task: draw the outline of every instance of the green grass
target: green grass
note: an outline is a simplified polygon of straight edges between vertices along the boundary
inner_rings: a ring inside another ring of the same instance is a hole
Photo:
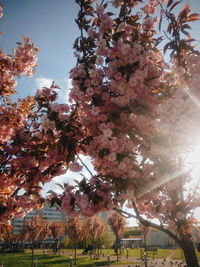
[[[61,256],[52,254],[44,254],[36,252],[34,256],[35,260],[37,257],[37,266],[39,267],[46,266],[58,267],[56,266],[62,267],[66,267],[70,265],[70,256],[71,252]],[[26,252],[24,253],[1,253],[0,256],[0,263],[4,263],[4,267],[27,267],[31,266],[31,261],[32,257],[30,252]],[[79,256],[78,254],[76,264],[77,267],[84,267],[89,266],[87,267],[102,266],[107,266],[107,257],[106,255],[103,259],[102,257],[98,260],[90,260],[89,256]],[[110,262],[111,266],[113,264],[130,264],[130,263],[134,264],[135,263],[131,260],[121,261],[116,262],[118,261],[112,259]],[[79,250],[78,253],[80,252]]]
[[[4,264],[4,266],[8,267],[13,266],[17,266],[15,267],[21,266],[25,267],[26,266],[31,266],[31,262],[32,258],[31,253],[27,252],[25,253],[14,253],[0,254],[1,259],[0,262]],[[63,256],[51,255],[46,255],[36,253],[34,257],[36,259],[37,259],[38,266],[49,266],[47,265],[56,266],[66,266],[67,259]]]
[[[171,256],[172,251],[173,251],[175,250],[163,249],[158,249],[158,256],[156,257],[161,258],[165,258],[169,256],[170,254]],[[141,258],[140,257],[140,249],[128,249],[128,255],[131,257]],[[111,250],[106,249],[102,251],[105,253],[103,254],[107,255],[109,253],[111,255],[115,255],[113,249]],[[126,257],[127,253],[127,251],[125,248],[122,255]]]
[[[127,254],[127,250],[125,248],[121,258],[120,256],[121,260],[117,262],[116,257],[113,250],[103,249],[104,258],[101,254],[100,260],[90,260],[89,254],[84,256],[81,254],[83,250],[77,250],[77,262],[76,267],[82,267],[107,266],[107,262],[108,254],[110,255],[110,264],[120,265],[136,264],[140,262],[135,261],[140,259],[140,249],[128,249],[128,258],[126,259]],[[47,266],[55,267],[59,266],[60,267],[64,267],[70,266],[70,256],[74,256],[74,252],[72,250],[62,251],[61,256],[49,253],[43,254],[41,250],[37,250],[35,253],[34,258],[37,259],[37,267],[49,267]],[[27,267],[31,266],[31,260],[32,258],[30,250],[26,250],[26,253],[0,253],[0,263],[4,263],[4,267]],[[158,258],[163,258],[170,257],[173,259],[183,259],[183,255],[180,249],[171,250],[163,249],[158,249]],[[200,260],[200,253],[197,254]]]

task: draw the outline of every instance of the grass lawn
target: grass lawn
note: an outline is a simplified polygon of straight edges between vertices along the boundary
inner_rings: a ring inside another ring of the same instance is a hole
[[[24,253],[0,253],[0,263],[1,263],[5,264],[2,266],[7,267],[27,267],[31,266],[31,252],[26,252]],[[70,266],[70,254],[62,255],[61,256],[52,254],[44,254],[43,256],[42,252],[35,252],[35,254],[34,258],[37,259],[37,266],[39,267],[41,266],[64,267]],[[106,255],[103,259],[102,257],[98,260],[90,260],[89,256],[79,256],[78,254],[76,264],[75,266],[80,267],[84,267],[88,266],[92,267],[97,266],[107,266],[107,257]],[[113,264],[134,264],[133,260],[117,261],[112,259],[110,262],[111,266]]]
[[[128,259],[127,256],[127,250],[125,249],[120,261],[116,262],[116,256],[113,250],[103,249],[104,258],[101,254],[100,260],[90,260],[89,255],[84,256],[80,253],[84,250],[77,250],[77,264],[72,266],[82,267],[107,266],[108,261],[107,260],[109,254],[110,256],[110,265],[115,264],[115,265],[119,264],[123,264],[127,266],[129,264],[135,264],[139,263],[132,258],[140,259],[140,249],[128,249]],[[49,253],[43,254],[41,250],[37,250],[34,257],[37,261],[37,266],[39,267],[41,266],[64,267],[70,266],[70,256],[73,256],[73,250],[62,251],[60,256],[53,254]],[[0,263],[4,263],[3,267],[27,267],[31,266],[31,259],[32,259],[30,250],[28,250],[24,253],[0,253]],[[183,259],[183,255],[180,249],[171,250],[163,249],[158,249],[158,258],[163,258],[170,257],[173,259]],[[200,260],[200,253],[197,254]]]

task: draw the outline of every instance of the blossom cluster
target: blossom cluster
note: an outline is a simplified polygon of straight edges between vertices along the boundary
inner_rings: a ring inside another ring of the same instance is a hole
[[[180,167],[177,163],[177,159],[183,156],[184,146],[188,151],[196,142],[199,134],[191,140],[194,131],[199,132],[199,119],[198,105],[194,105],[194,100],[198,102],[198,89],[199,85],[198,76],[199,56],[186,51],[184,58],[171,57],[170,65],[166,64],[161,51],[156,48],[154,35],[155,31],[157,1],[150,0],[146,5],[141,7],[144,16],[142,19],[131,13],[131,20],[128,15],[123,17],[122,11],[132,9],[131,4],[124,1],[113,1],[113,5],[121,10],[121,20],[112,18],[113,14],[108,13],[104,5],[96,6],[91,23],[87,25],[87,32],[88,36],[85,40],[87,48],[87,42],[92,45],[93,52],[88,44],[88,53],[84,50],[82,60],[80,53],[78,57],[78,64],[71,71],[72,87],[69,97],[72,103],[78,103],[78,119],[85,130],[85,137],[82,141],[78,151],[92,158],[92,163],[98,175],[86,182],[84,187],[80,186],[78,190],[71,186],[67,188],[62,197],[62,208],[70,213],[78,211],[85,215],[91,215],[103,208],[109,208],[118,203],[122,203],[127,200],[131,203],[137,197],[138,209],[141,214],[145,214],[150,219],[157,218],[171,228],[176,229],[178,223],[186,218],[187,213],[196,201],[194,197],[192,202],[188,193],[184,196],[187,209],[183,204],[178,205],[170,193],[179,192],[180,184],[176,178],[181,176],[185,184],[191,179],[191,175],[177,174]],[[106,193],[104,197],[105,189],[101,188],[103,182],[108,185]],[[97,187],[100,198],[95,199]],[[135,0],[134,5],[139,4]]]
[[[14,54],[11,56],[7,54],[2,50],[0,50],[0,63],[1,67],[0,80],[0,94],[3,96],[9,96],[15,93],[15,88],[17,84],[15,77],[23,74],[28,76],[30,77],[34,74],[36,66],[38,48],[34,44],[30,44],[30,39],[25,37],[23,37],[23,43],[19,43],[18,47],[14,50]]]
[[[97,24],[94,23],[89,26],[87,31],[89,40],[93,42],[94,46],[95,63],[90,63],[90,58],[85,62],[81,62],[71,71],[72,87],[69,97],[71,102],[76,102],[79,106],[79,115],[78,119],[86,130],[85,140],[91,140],[88,142],[82,141],[81,145],[79,149],[79,153],[84,153],[92,158],[92,163],[99,176],[95,179],[95,189],[99,186],[98,195],[100,194],[100,189],[102,195],[94,205],[94,195],[91,193],[85,194],[85,187],[82,191],[83,194],[71,192],[72,187],[67,187],[67,191],[62,199],[62,207],[68,211],[76,209],[85,215],[95,213],[100,207],[107,208],[112,206],[113,196],[117,202],[126,199],[128,194],[132,199],[134,195],[129,192],[136,189],[141,181],[141,171],[138,167],[138,157],[143,152],[143,148],[148,145],[144,139],[145,133],[150,136],[149,139],[155,134],[155,128],[153,124],[153,118],[156,114],[155,108],[159,103],[159,92],[164,79],[165,64],[161,53],[157,48],[152,49],[153,43],[154,25],[149,25],[148,32],[142,21],[141,24],[137,15],[134,17],[137,22],[137,27],[133,26],[128,19],[120,22],[112,18],[103,5],[97,5],[95,12]],[[106,181],[106,184],[112,184],[111,189],[118,193],[115,195],[110,195],[111,199],[104,195],[104,188],[101,189],[102,181]],[[91,181],[87,184],[88,192],[95,192],[94,188],[91,188]],[[114,6],[123,5],[123,1],[115,1]],[[156,5],[151,1],[150,5],[152,5],[151,14],[154,14],[153,9]],[[74,203],[74,207],[70,206],[70,203]],[[148,179],[149,175],[142,179]],[[148,6],[144,6],[146,11]],[[142,41],[146,38],[146,42]],[[136,138],[132,137],[136,134]]]

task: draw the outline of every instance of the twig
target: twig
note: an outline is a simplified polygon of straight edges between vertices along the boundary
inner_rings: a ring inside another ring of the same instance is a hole
[[[93,178],[94,175],[93,174],[87,166],[82,160],[79,156],[80,155],[77,155],[78,161],[79,159],[81,163],[86,169]]]

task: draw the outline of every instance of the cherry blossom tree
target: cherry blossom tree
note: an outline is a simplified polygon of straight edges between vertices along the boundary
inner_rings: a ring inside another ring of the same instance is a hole
[[[119,259],[119,254],[118,252],[120,239],[122,236],[125,230],[126,224],[126,219],[121,215],[115,212],[110,216],[108,220],[108,224],[110,225],[113,232],[116,238],[116,246],[117,262]],[[121,249],[121,246],[120,247]]]
[[[39,238],[42,240],[43,244],[43,255],[45,252],[45,241],[51,233],[50,224],[51,223],[47,221],[42,218],[41,223],[42,227],[42,231],[40,233]]]
[[[60,221],[52,221],[49,226],[51,233],[52,236],[55,241],[53,251],[54,249],[55,253],[59,251],[60,244],[59,243],[59,238],[63,235],[64,231],[64,226],[62,222]]]
[[[69,96],[70,106],[56,103],[58,85],[53,83],[51,87],[38,90],[36,96],[25,99],[13,104],[9,97],[14,94],[16,85],[14,77],[23,74],[30,76],[35,71],[37,49],[34,44],[30,44],[29,38],[25,38],[11,56],[1,51],[1,101],[0,114],[1,118],[0,145],[1,180],[0,217],[2,221],[7,221],[15,216],[24,216],[25,211],[42,207],[43,200],[40,194],[41,185],[67,170],[80,171],[83,167],[88,170],[88,176],[77,182],[77,186],[64,185],[64,192],[56,198],[54,194],[51,200],[71,215],[80,214],[90,216],[107,209],[115,209],[119,212],[126,214],[121,208],[126,202],[134,211],[134,215],[144,226],[152,226],[163,231],[175,240],[183,250],[187,264],[195,267],[199,266],[191,237],[191,225],[194,221],[192,212],[199,204],[199,181],[195,186],[191,184],[191,168],[188,168],[186,159],[188,154],[197,146],[199,138],[199,78],[200,54],[195,49],[190,33],[190,22],[200,19],[197,13],[191,13],[189,4],[185,5],[177,16],[174,11],[182,1],[149,0],[144,3],[139,0],[113,0],[109,4],[103,1],[95,6],[96,0],[75,0],[81,6],[76,22],[80,30],[80,35],[75,41],[74,45],[77,64],[71,71],[72,86]],[[95,171],[94,175],[82,160],[82,155],[89,156]],[[163,37],[159,35],[155,24],[162,30],[162,20],[167,20],[168,25]],[[159,48],[159,44],[164,39],[164,54]],[[169,53],[168,63],[164,56],[165,52]],[[20,189],[24,189],[26,193],[18,194]],[[156,218],[158,223],[151,222]],[[109,10],[115,10],[114,14]]]
[[[74,262],[76,265],[76,254],[77,244],[81,241],[87,236],[87,232],[86,227],[80,217],[76,216],[74,217],[70,217],[67,222],[66,229],[66,231],[68,235],[70,240],[73,242],[74,246]]]
[[[34,264],[34,252],[35,242],[39,237],[42,230],[41,219],[41,217],[39,216],[35,216],[31,219],[33,220],[29,220],[25,221],[23,228],[23,233],[25,234],[27,241],[28,239],[31,243],[32,255],[32,267]]]
[[[13,217],[13,215],[19,216],[23,216],[25,211],[34,206],[33,201],[29,200],[25,194],[20,197],[16,196],[18,191],[24,186],[28,177],[25,178],[27,170],[23,164],[23,150],[25,154],[27,147],[26,141],[30,138],[28,133],[35,116],[33,111],[34,105],[34,97],[29,97],[25,99],[18,100],[18,103],[12,103],[10,96],[16,93],[15,88],[17,84],[15,78],[21,75],[33,76],[36,66],[37,57],[36,57],[38,50],[34,44],[31,44],[29,38],[23,37],[23,43],[18,43],[18,47],[14,50],[12,55],[7,55],[2,49],[0,52],[1,71],[0,76],[0,117],[1,121],[0,132],[0,190],[1,197],[0,202],[0,211],[1,221],[5,221],[5,222]],[[24,212],[22,209],[22,201],[24,204]],[[39,206],[39,201],[34,203]],[[29,156],[29,160],[35,160]],[[24,147],[21,146],[24,142]],[[30,121],[28,122],[30,115]]]
[[[89,233],[92,237],[93,241],[94,253],[94,258],[98,259],[99,257],[99,247],[97,243],[101,236],[103,235],[106,225],[102,218],[99,216],[93,216],[89,218],[88,217],[87,224]]]
[[[10,248],[11,245],[12,235],[12,231],[13,227],[7,224],[0,224],[0,240],[1,240],[9,245]]]
[[[70,100],[78,104],[79,114],[78,118],[85,131],[85,137],[80,142],[77,152],[90,156],[96,172],[89,180],[85,179],[78,183],[78,187],[66,186],[64,194],[61,196],[62,208],[69,213],[80,212],[84,215],[92,215],[99,211],[118,207],[127,201],[129,206],[134,209],[136,218],[146,226],[152,226],[158,228],[174,238],[183,250],[188,265],[199,266],[191,237],[192,210],[199,206],[198,187],[190,185],[191,177],[191,169],[187,168],[186,156],[197,146],[199,132],[198,77],[200,56],[192,44],[192,39],[188,31],[191,27],[187,24],[200,18],[197,13],[191,13],[188,3],[184,6],[177,16],[173,13],[179,2],[167,1],[150,1],[146,4],[142,4],[138,1],[112,1],[113,6],[119,9],[119,14],[115,19],[113,13],[106,11],[107,3],[103,3],[95,8],[90,1],[81,1],[77,1],[81,8],[77,21],[81,34],[76,40],[74,46],[76,50],[77,66],[71,71],[72,87],[70,94]],[[168,24],[165,41],[164,52],[171,52],[168,65],[163,54],[158,47],[163,38],[156,35],[155,23],[158,19],[155,14],[156,8],[160,8],[160,16],[159,27],[163,26],[161,21],[167,18]],[[135,6],[141,7],[141,13],[133,13]],[[152,218],[158,218],[159,224],[152,223]],[[76,156],[76,160],[80,161],[80,157]]]
[[[12,97],[16,92],[15,90],[17,83],[15,78],[23,75],[32,76],[36,69],[36,65],[38,49],[35,44],[31,44],[29,38],[23,36],[23,42],[19,42],[17,47],[11,55],[7,54],[2,50],[0,50],[0,62],[1,66],[0,75],[0,118],[1,122],[0,129],[0,218],[1,222],[8,222],[14,217],[23,217],[26,213],[43,207],[44,199],[41,193],[42,185],[58,175],[65,173],[68,163],[73,160],[77,141],[81,139],[81,127],[76,118],[77,114],[76,105],[72,105],[71,110],[67,104],[58,104],[56,101],[58,96],[56,90],[59,90],[59,86],[54,83],[48,88],[38,89],[36,95],[25,99],[20,99],[14,104]],[[0,8],[0,15],[2,18],[2,5]]]

